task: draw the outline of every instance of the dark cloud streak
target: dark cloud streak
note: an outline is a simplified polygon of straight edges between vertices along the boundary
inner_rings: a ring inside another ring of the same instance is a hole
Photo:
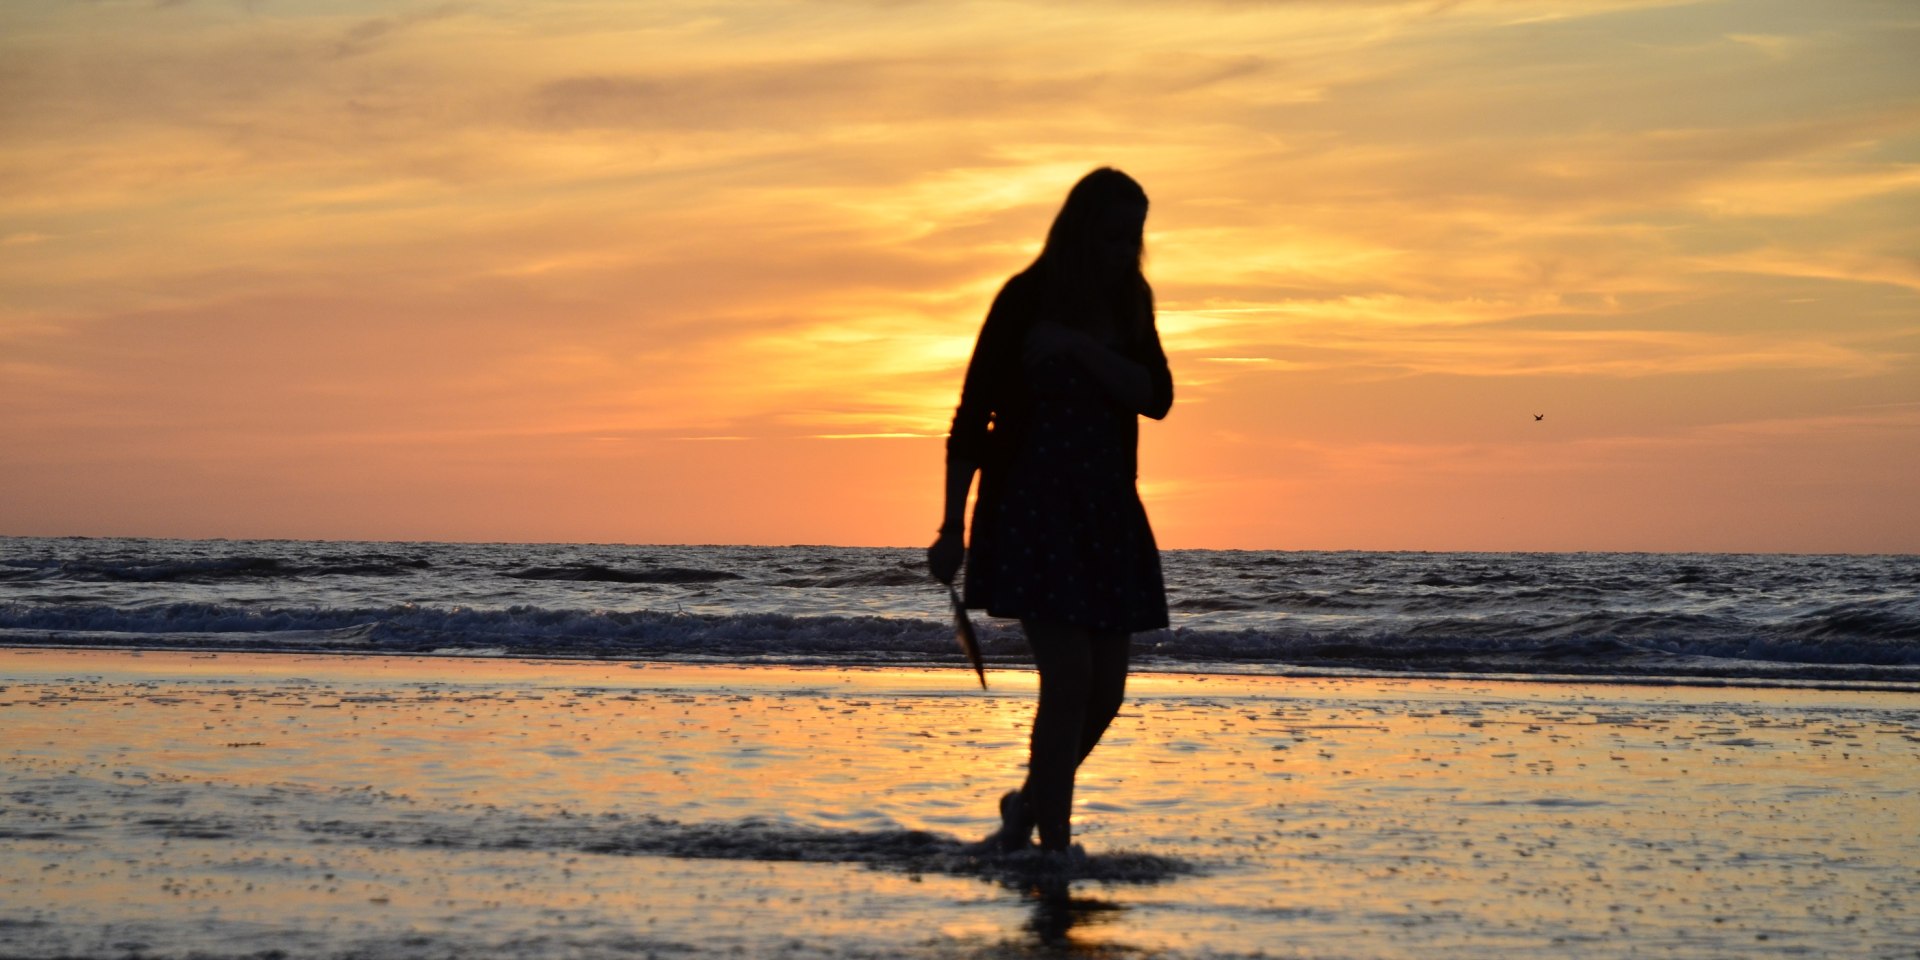
[[[910,60],[842,59],[764,64],[753,63],[667,73],[614,75],[598,74],[562,78],[540,85],[530,98],[529,117],[536,126],[558,129],[685,129],[782,128],[820,124],[923,119],[933,112],[945,120],[968,116],[997,116],[1054,103],[1073,103],[1095,95],[1106,82],[1100,75],[1014,81],[988,63],[973,67]]]
[[[364,20],[347,29],[333,45],[332,56],[336,59],[357,56],[371,51],[392,35],[420,25],[450,18],[465,12],[469,5],[462,3],[447,3],[419,12],[397,17],[386,17]]]

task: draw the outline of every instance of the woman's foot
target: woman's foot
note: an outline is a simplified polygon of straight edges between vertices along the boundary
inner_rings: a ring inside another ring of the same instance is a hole
[[[999,803],[1002,821],[1000,829],[982,841],[981,846],[993,852],[1009,853],[1031,848],[1034,823],[1021,791],[1014,790],[1004,794]]]

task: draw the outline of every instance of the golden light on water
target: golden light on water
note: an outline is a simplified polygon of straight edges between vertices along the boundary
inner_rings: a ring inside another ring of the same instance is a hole
[[[492,941],[567,952],[614,937],[767,954],[796,939],[847,953],[948,955],[970,944],[1019,946],[1041,938],[1046,897],[957,857],[916,859],[992,830],[995,798],[1019,780],[1034,692],[1032,672],[996,669],[983,693],[966,671],[440,658],[18,649],[1,652],[9,831],[0,891],[45,919],[21,926],[28,946],[142,936],[208,937],[257,952],[273,942],[324,954],[350,943],[428,941],[465,956]],[[1143,852],[1194,868],[1156,883],[1079,881],[1070,894],[1091,908],[1057,933],[1090,953],[1256,952],[1283,941],[1319,955],[1359,942],[1406,954],[1491,942],[1541,956],[1567,944],[1689,943],[1720,955],[1767,940],[1797,950],[1862,953],[1909,936],[1901,897],[1917,844],[1915,719],[1908,692],[1392,678],[1143,674],[1076,787],[1076,832],[1096,859]]]
[[[1144,428],[1142,477],[1162,544],[1179,547],[1916,550],[1920,524],[1904,507],[1920,460],[1920,80],[1910,64],[1920,16],[1897,5],[1854,3],[1503,2],[1240,5],[549,3],[34,3],[0,9],[0,454],[0,533],[917,544],[937,521],[942,434],[979,321],[1000,281],[1030,260],[1067,185],[1100,163],[1133,172],[1153,196],[1147,251],[1179,392],[1172,418]]]

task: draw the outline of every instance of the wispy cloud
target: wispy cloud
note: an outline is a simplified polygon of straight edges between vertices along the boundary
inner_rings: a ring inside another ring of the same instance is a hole
[[[466,449],[464,464],[581,456],[580,477],[670,448],[710,450],[698,467],[753,475],[753,463],[855,470],[784,445],[818,437],[902,440],[828,445],[867,476],[929,474],[981,316],[1000,281],[1031,259],[1067,183],[1100,162],[1135,172],[1154,197],[1148,252],[1185,413],[1149,432],[1150,443],[1189,444],[1155,488],[1257,500],[1286,485],[1283,460],[1261,461],[1265,488],[1192,437],[1251,437],[1224,450],[1330,443],[1358,470],[1405,471],[1422,459],[1471,462],[1483,441],[1459,438],[1395,459],[1409,425],[1378,410],[1464,411],[1488,397],[1700,395],[1722,423],[1832,416],[1835,402],[1913,400],[1920,307],[1920,97],[1909,65],[1920,16],[1871,3],[1486,0],[1363,3],[1049,4],[590,2],[535,7],[481,1],[333,7],[13,3],[0,16],[0,340],[4,446],[43,463],[191,456],[196,449],[275,462],[340,441]],[[1271,415],[1310,395],[1342,398],[1335,413]],[[1679,436],[1649,405],[1631,436]],[[850,538],[894,540],[888,516]],[[671,438],[756,438],[755,442],[664,444]]]

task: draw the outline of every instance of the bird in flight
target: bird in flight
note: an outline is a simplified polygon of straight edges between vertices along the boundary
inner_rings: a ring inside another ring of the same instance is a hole
[[[1539,414],[1535,413],[1534,416],[1534,421],[1542,421],[1544,418],[1544,414]]]

